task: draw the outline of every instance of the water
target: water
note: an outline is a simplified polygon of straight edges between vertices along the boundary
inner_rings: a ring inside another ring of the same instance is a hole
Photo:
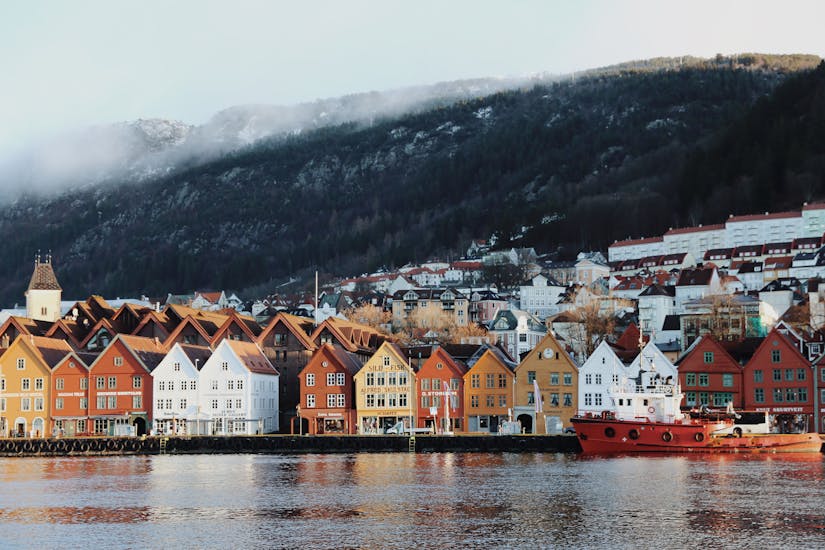
[[[0,458],[0,547],[5,548],[284,548],[443,548],[447,547],[674,548],[732,547],[741,548],[825,548],[825,459],[823,455],[669,456],[591,458],[560,454],[398,454],[334,455],[210,455],[91,458]]]

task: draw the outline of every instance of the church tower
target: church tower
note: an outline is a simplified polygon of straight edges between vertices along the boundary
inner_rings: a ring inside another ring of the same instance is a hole
[[[47,255],[45,262],[41,262],[40,253],[36,257],[34,271],[27,290],[25,293],[26,301],[27,317],[31,319],[54,322],[60,318],[61,312],[60,306],[61,304],[62,290],[57,281],[51,262],[51,254]]]

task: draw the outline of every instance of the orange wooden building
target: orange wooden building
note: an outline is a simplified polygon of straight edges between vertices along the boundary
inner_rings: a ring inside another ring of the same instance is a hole
[[[464,381],[463,377],[467,370],[466,366],[456,360],[441,346],[435,348],[430,356],[421,366],[416,376],[417,393],[419,397],[419,404],[417,420],[417,428],[435,427],[434,431],[438,433],[449,432],[464,432]]]
[[[515,365],[499,348],[485,346],[479,349],[479,354],[470,359],[470,368],[464,375],[464,392],[465,424],[467,432],[498,433],[500,424],[510,418],[514,400],[514,371]]]
[[[300,392],[300,404],[299,413],[302,422],[306,422],[306,429],[309,434],[356,434],[356,418],[354,376],[361,367],[361,363],[355,355],[338,346],[327,343],[318,348],[307,365],[299,374]]]

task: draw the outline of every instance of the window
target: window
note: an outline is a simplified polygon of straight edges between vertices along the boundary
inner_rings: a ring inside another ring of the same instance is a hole
[[[116,409],[117,407],[117,396],[108,396],[108,408],[111,409]]]
[[[796,389],[794,388],[786,388],[785,397],[786,402],[792,402],[796,401]]]
[[[398,372],[397,377],[397,384],[400,386],[405,386],[409,383],[408,382],[407,372]]]
[[[6,398],[0,398],[0,412],[5,412],[6,410]]]
[[[802,387],[798,389],[797,397],[799,402],[807,402],[808,398],[807,397],[807,388]]]
[[[420,381],[420,385],[422,390],[429,390],[430,388],[430,379],[426,378],[422,378]]]
[[[706,364],[710,364],[714,362],[714,353],[711,351],[706,351],[708,352],[704,352],[704,363]]]
[[[236,380],[236,386],[237,390],[243,390],[243,379],[240,379]]]
[[[55,403],[55,408],[58,410],[62,410],[64,407],[64,398],[56,398]]]
[[[236,399],[235,402],[235,408],[237,409],[241,409],[243,408],[243,404],[242,399]]]
[[[696,384],[696,373],[686,373],[685,376],[685,382],[686,386],[695,386]]]
[[[376,397],[376,406],[379,407],[385,407],[386,405],[386,398],[385,394],[381,393],[383,394],[377,394]]]
[[[62,378],[56,378],[55,381],[55,386],[57,390],[63,390],[64,388],[64,379]]]
[[[563,376],[563,381],[564,385],[572,385],[572,373],[564,373]]]
[[[556,406],[556,408],[559,404],[559,394],[557,393],[551,393],[550,396],[550,402],[552,406]]]
[[[493,407],[495,404],[495,396],[491,395],[486,395],[486,406],[489,407]]]
[[[212,399],[211,402],[211,407],[213,410],[217,410],[218,408],[218,400],[216,399]]]
[[[327,373],[326,376],[326,385],[329,386],[334,386],[335,384],[335,373]]]
[[[474,388],[479,388],[480,386],[480,375],[478,374],[472,374],[471,377],[471,387]]]
[[[168,388],[170,391],[174,391],[174,381],[169,381],[168,386]]]
[[[121,356],[115,356],[113,362],[115,367],[116,366],[122,366],[123,364],[123,357]]]
[[[366,396],[365,403],[366,407],[367,407],[371,408],[375,406],[375,394],[367,394]]]
[[[699,380],[699,386],[708,386],[709,384],[709,374],[707,373],[699,373],[698,382]]]
[[[600,393],[596,393],[594,396],[595,405],[597,406],[601,406],[602,404],[602,394]]]
[[[221,363],[221,370],[224,371],[228,371],[228,362],[225,361]]]
[[[797,371],[797,379],[798,381],[802,381],[806,380],[806,369],[804,368],[798,368]]]
[[[595,374],[595,384],[600,385],[602,384],[602,375],[600,374]]]
[[[336,385],[340,386],[344,386],[345,384],[345,373],[336,373]],[[393,383],[395,384],[395,380]]]
[[[18,358],[17,361],[17,369],[20,370],[24,370],[25,368],[26,362],[25,358]]]
[[[528,371],[527,376],[527,383],[532,385],[536,378],[536,371]],[[587,375],[588,377],[591,375]]]
[[[726,373],[722,375],[722,383],[723,387],[733,387],[733,374],[727,373]]]
[[[592,374],[586,374],[585,377],[585,384],[588,385],[592,384]]]
[[[559,373],[551,373],[550,378],[550,384],[553,385],[559,385]]]
[[[179,372],[180,370],[180,363],[178,362],[174,362],[173,365],[173,369],[175,372]]]
[[[181,390],[185,391],[186,390],[187,390],[188,383],[186,380],[182,380],[184,381],[181,381]]]
[[[771,351],[771,362],[774,363],[780,363],[781,361],[781,350],[775,349]]]
[[[758,369],[753,371],[753,378],[755,383],[762,383],[763,381],[763,371],[760,369]]]
[[[234,380],[230,379],[228,380],[227,381],[227,390],[234,390]]]
[[[133,381],[133,389],[140,389],[142,386],[142,378],[139,376],[133,376],[132,383]]]
[[[197,390],[197,383],[195,380],[191,380],[190,383],[190,390]]]
[[[105,409],[106,407],[106,397],[104,396],[97,396],[96,403],[97,410],[98,409]]]
[[[218,380],[212,380],[211,382],[211,386],[212,390],[218,390],[218,384],[219,386]]]
[[[21,401],[21,411],[30,411],[31,409],[31,402],[30,398],[22,398]]]
[[[229,410],[233,408],[232,403],[232,399],[227,399],[225,402],[225,409]],[[171,399],[169,402],[170,407],[171,409]]]
[[[592,394],[588,393],[584,393],[584,405],[587,406],[592,406]],[[528,400],[528,404],[530,404],[529,398]]]
[[[142,407],[142,396],[138,395],[134,396],[132,396],[132,408],[135,409],[141,409]]]
[[[421,405],[422,409],[425,409],[430,407],[430,397],[428,396],[422,396],[421,399]]]
[[[503,408],[507,407],[507,396],[503,394],[499,394],[499,407]]]
[[[702,405],[709,405],[709,394],[706,392],[700,392],[699,395],[699,404]]]
[[[781,370],[779,369],[773,369],[772,372],[773,381],[781,381],[782,379]]]
[[[754,398],[755,402],[760,403],[764,403],[764,389],[762,388],[755,388],[754,391]]]
[[[117,380],[116,377],[112,376],[108,378],[108,388],[111,389],[116,389],[116,384]]]
[[[313,394],[307,394],[306,397],[306,406],[309,408],[315,408],[315,395]]]
[[[84,390],[88,389],[88,380],[87,378],[83,378],[81,379],[80,380],[80,389]]]
[[[535,396],[534,392],[530,391],[529,391],[527,395],[527,405],[531,405],[535,404]]]
[[[315,385],[315,374],[313,373],[307,373],[306,376],[306,386],[311,387]],[[369,380],[369,375],[367,375],[367,379]],[[372,385],[368,383],[367,385]]]
[[[794,370],[792,369],[785,369],[785,380],[788,381],[793,381],[794,379]]]
[[[383,359],[383,366],[388,367],[390,366],[390,357],[388,356],[384,356]]]
[[[80,398],[79,403],[80,408],[84,410],[88,408],[88,399],[84,397],[85,398]]]
[[[385,384],[385,373],[383,372],[377,372],[375,378],[377,387],[378,386],[384,386]]]
[[[479,404],[479,396],[477,395],[472,395],[471,397],[470,404],[471,408],[478,408]]]
[[[783,402],[783,393],[781,388],[774,388],[773,391],[773,401],[777,403],[782,402]]]
[[[489,374],[486,374],[486,383],[485,387],[487,388],[491,388],[495,387],[495,375],[491,373],[487,373]]]
[[[498,377],[498,388],[506,388],[507,386],[507,376],[504,374],[499,374]]]
[[[733,398],[733,394],[729,392],[718,392],[713,394],[713,405],[716,407],[725,407],[728,402],[732,402]]]
[[[337,407],[342,408],[346,406],[345,399],[345,394],[337,394],[337,400],[336,405]],[[405,402],[404,406],[406,406],[406,394],[402,394],[405,398]]]
[[[162,380],[158,382],[158,391],[165,391],[166,385],[165,381]]]
[[[334,394],[327,394],[327,408],[331,408],[335,407],[336,399],[336,395]]]
[[[24,391],[29,391],[30,389],[30,379],[28,378],[25,378],[21,379],[21,390]]]
[[[185,410],[187,407],[187,399],[183,398],[184,399],[180,399],[179,406],[180,404],[180,410]]]
[[[564,393],[564,406],[569,407],[573,406],[572,405],[572,393]]]

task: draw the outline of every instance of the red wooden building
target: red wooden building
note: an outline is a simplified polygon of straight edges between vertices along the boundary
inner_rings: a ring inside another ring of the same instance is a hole
[[[743,375],[743,385],[745,397],[745,408],[751,410],[767,411],[775,416],[778,428],[782,431],[790,431],[798,428],[803,423],[807,423],[808,429],[813,430],[815,426],[813,419],[815,396],[815,371],[810,361],[802,355],[793,342],[774,328],[763,341],[745,367]]]
[[[745,397],[743,393],[743,368],[722,346],[709,335],[703,335],[698,338],[685,355],[681,357],[677,363],[679,382],[685,395],[683,407],[692,408],[704,405],[716,408],[724,408],[730,401],[737,410],[745,407]]]
[[[89,405],[90,432],[96,435],[125,435],[129,433],[136,435],[145,435],[152,421],[152,396],[153,388],[151,372],[166,355],[166,351],[157,339],[119,334],[114,339],[90,366]],[[132,430],[126,426],[133,426]]]
[[[300,403],[299,416],[309,434],[355,434],[357,425],[355,394],[353,377],[361,367],[361,363],[356,355],[345,350],[339,346],[328,343],[320,346],[298,376],[300,388]]]
[[[418,428],[436,427],[435,432],[464,432],[463,420],[464,416],[464,382],[463,377],[467,370],[466,366],[456,360],[445,350],[441,347],[436,347],[430,356],[420,367],[416,378],[417,392],[419,400],[418,415],[416,422]]]

